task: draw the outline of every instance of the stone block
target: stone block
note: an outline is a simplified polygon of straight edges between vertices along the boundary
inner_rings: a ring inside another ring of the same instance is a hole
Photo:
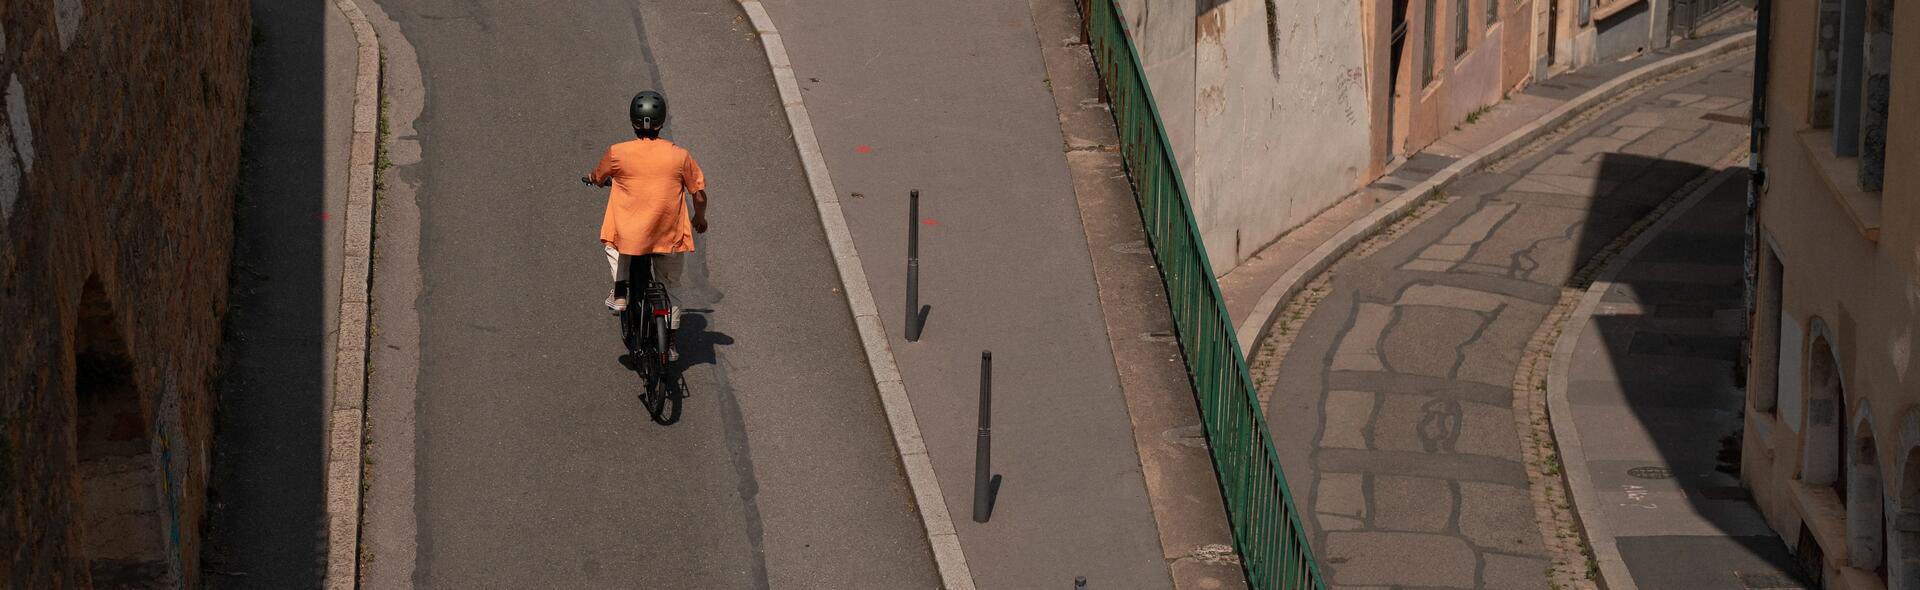
[[[1451,485],[1445,480],[1427,478],[1386,475],[1377,475],[1373,478],[1372,495],[1375,512],[1373,519],[1374,529],[1379,530],[1418,532],[1444,532],[1452,519],[1455,500]]]
[[[1339,585],[1356,585],[1469,588],[1476,586],[1475,573],[1477,562],[1473,549],[1459,537],[1443,534],[1368,531],[1364,532],[1332,532],[1327,534],[1325,559],[1330,565],[1332,583]]]

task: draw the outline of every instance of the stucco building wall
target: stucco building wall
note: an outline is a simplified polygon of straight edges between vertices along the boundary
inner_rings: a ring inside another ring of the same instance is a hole
[[[1843,172],[1860,166],[1858,157],[1836,157],[1825,107],[1814,100],[1820,8],[1813,2],[1774,2],[1765,136],[1761,159],[1766,181],[1758,197],[1757,271],[1741,473],[1770,524],[1798,554],[1819,557],[1819,572],[1827,588],[1920,588],[1920,428],[1920,148],[1920,11],[1908,4],[1893,12],[1891,112],[1886,120],[1886,181],[1879,192],[1862,191],[1855,177]]]

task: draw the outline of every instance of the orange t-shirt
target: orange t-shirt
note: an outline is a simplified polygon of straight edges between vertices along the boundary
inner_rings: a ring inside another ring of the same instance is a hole
[[[688,194],[705,189],[703,173],[688,151],[665,139],[637,139],[610,146],[591,176],[594,181],[603,181],[610,176],[613,181],[599,239],[624,254],[633,255],[688,252],[694,250],[693,232],[683,191]]]

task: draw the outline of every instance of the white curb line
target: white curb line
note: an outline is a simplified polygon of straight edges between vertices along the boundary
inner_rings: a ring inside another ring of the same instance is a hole
[[[357,45],[352,131],[349,158],[342,274],[332,398],[329,413],[326,496],[328,543],[325,585],[329,590],[351,590],[357,587],[362,473],[362,448],[367,357],[369,284],[375,155],[378,129],[379,87],[379,52],[377,38],[366,16],[352,0],[335,0],[335,6],[351,24]]]
[[[894,442],[916,502],[944,587],[948,590],[972,590],[976,587],[924,444],[908,396],[882,324],[858,254],[831,180],[782,39],[759,0],[739,0],[761,41],[774,76],[846,296],[866,352],[867,359],[892,432]]]
[[[1344,228],[1296,263],[1264,293],[1245,322],[1238,326],[1237,335],[1241,349],[1248,355],[1255,354],[1255,346],[1265,338],[1282,304],[1294,297],[1305,285],[1361,242],[1404,216],[1458,177],[1477,171],[1549,134],[1584,112],[1590,106],[1627,88],[1705,60],[1747,47],[1754,43],[1756,33],[1749,31],[1719,41],[1699,49],[1649,64],[1601,85],[1561,105],[1534,122],[1461,159]]]
[[[1729,168],[1718,173],[1647,227],[1627,246],[1612,257],[1587,290],[1580,304],[1565,318],[1560,337],[1554,346],[1547,384],[1547,400],[1551,429],[1580,525],[1600,571],[1603,587],[1613,590],[1637,590],[1618,548],[1609,523],[1604,520],[1599,499],[1592,483],[1578,429],[1573,418],[1568,395],[1569,377],[1576,346],[1595,310],[1619,273],[1650,243],[1706,196],[1745,169]]]

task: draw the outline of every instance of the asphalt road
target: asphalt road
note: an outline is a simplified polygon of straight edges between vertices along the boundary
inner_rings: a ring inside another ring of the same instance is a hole
[[[888,588],[937,586],[931,560],[766,64],[745,17],[731,0],[519,2],[475,0],[382,1],[417,55],[425,102],[416,121],[419,163],[396,167],[391,178],[418,193],[419,358],[413,444],[414,580],[420,587]],[[655,425],[638,403],[639,378],[619,365],[618,327],[601,304],[610,280],[596,238],[606,193],[577,184],[608,144],[631,138],[625,116],[626,98],[642,88],[661,88],[671,101],[668,136],[692,150],[708,174],[712,225],[688,267],[698,286],[683,298],[682,362],[689,392],[677,424]],[[406,228],[382,227],[380,240],[408,238]],[[404,478],[383,479],[383,463],[372,467],[376,487]]]

